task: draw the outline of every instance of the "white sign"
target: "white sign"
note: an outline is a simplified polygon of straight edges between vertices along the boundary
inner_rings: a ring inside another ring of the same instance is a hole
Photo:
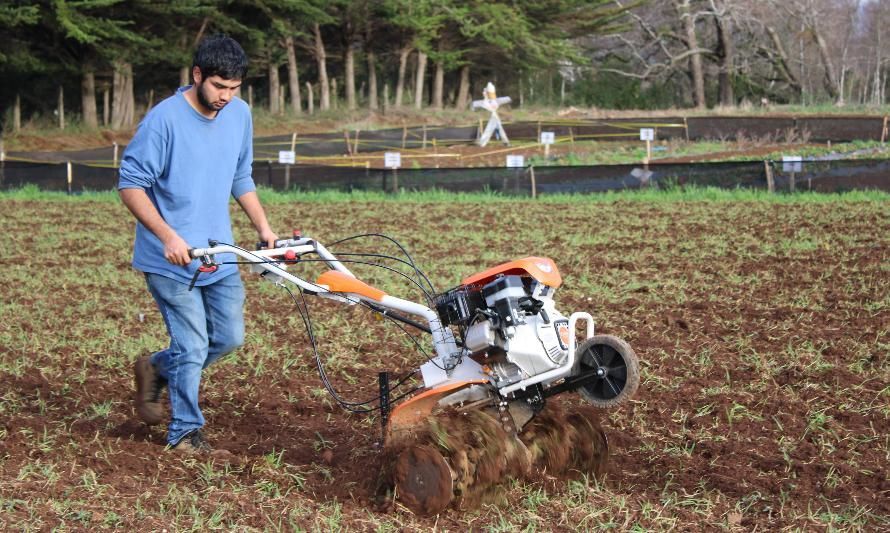
[[[654,141],[655,137],[655,130],[651,128],[640,128],[640,141]]]
[[[524,155],[506,155],[506,166],[509,168],[520,168],[525,166],[524,161]]]
[[[783,172],[802,172],[802,156],[783,156]]]
[[[384,164],[386,168],[401,168],[401,154],[398,152],[385,152],[384,157]]]
[[[279,161],[278,159],[279,164],[295,164],[296,159],[294,151],[279,151]]]
[[[545,145],[550,144],[555,144],[555,132],[541,132],[540,137],[540,143]]]

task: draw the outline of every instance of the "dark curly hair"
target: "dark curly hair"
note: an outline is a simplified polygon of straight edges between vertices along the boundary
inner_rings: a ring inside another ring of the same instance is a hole
[[[246,76],[248,65],[248,59],[243,49],[237,41],[224,34],[216,34],[203,39],[198,46],[193,59],[193,66],[199,67],[204,79],[217,75],[224,79],[231,80],[240,80]]]

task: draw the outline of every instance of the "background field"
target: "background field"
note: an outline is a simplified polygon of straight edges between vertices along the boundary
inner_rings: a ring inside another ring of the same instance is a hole
[[[598,331],[622,336],[634,346],[642,362],[642,383],[635,402],[603,415],[614,456],[604,480],[549,478],[510,482],[503,502],[420,520],[399,508],[380,513],[371,503],[380,446],[379,420],[347,414],[333,405],[320,385],[299,317],[285,292],[247,276],[247,345],[207,374],[203,391],[208,436],[216,446],[233,452],[230,462],[184,459],[163,451],[163,432],[137,423],[131,408],[131,363],[137,355],[163,347],[163,325],[139,276],[128,265],[134,221],[111,193],[71,197],[28,192],[0,194],[0,284],[0,529],[135,527],[141,529],[403,529],[574,530],[580,528],[667,529],[890,528],[890,488],[886,468],[890,455],[890,196],[878,194],[768,196],[741,192],[695,191],[545,198],[537,202],[485,196],[419,195],[264,195],[272,223],[283,232],[296,227],[326,243],[355,233],[382,232],[403,242],[441,291],[466,275],[520,255],[546,255],[557,261],[564,279],[556,304],[564,312],[587,310],[596,317]],[[334,384],[349,398],[373,396],[377,370],[408,370],[423,358],[399,330],[360,311],[309,302]],[[365,278],[391,292],[416,298],[397,277],[356,267]],[[397,251],[384,241],[342,244],[336,251]],[[254,242],[242,215],[235,214],[238,243]]]

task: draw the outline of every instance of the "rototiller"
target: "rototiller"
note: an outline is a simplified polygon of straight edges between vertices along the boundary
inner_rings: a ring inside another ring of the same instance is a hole
[[[407,260],[376,254],[341,254],[342,260],[314,239],[297,235],[276,242],[274,248],[251,251],[211,241],[209,247],[192,249],[191,254],[203,262],[200,272],[211,270],[232,253],[251,265],[251,270],[289,290],[350,305],[362,305],[389,318],[429,334],[434,352],[419,368],[424,385],[395,399],[393,393],[405,378],[390,387],[387,374],[381,373],[379,398],[366,402],[345,402],[331,386],[321,363],[305,304],[300,309],[312,343],[322,381],[339,404],[353,411],[379,411],[384,423],[385,455],[380,495],[386,499],[395,498],[417,514],[435,514],[452,504],[477,500],[504,478],[524,475],[536,468],[556,475],[573,469],[594,474],[602,473],[608,453],[608,442],[591,408],[543,409],[548,398],[573,390],[598,409],[616,406],[631,398],[639,385],[638,357],[625,341],[610,335],[594,335],[594,321],[589,313],[575,312],[566,317],[556,309],[553,296],[563,281],[555,263],[546,257],[529,257],[502,264],[464,279],[457,287],[438,294],[401,245]],[[353,258],[393,259],[412,268],[414,276],[397,272],[424,290],[428,302],[420,304],[394,296],[359,280],[344,263],[371,263]],[[312,282],[288,272],[289,267],[315,261],[330,268]],[[579,325],[583,323],[585,339],[578,343]]]

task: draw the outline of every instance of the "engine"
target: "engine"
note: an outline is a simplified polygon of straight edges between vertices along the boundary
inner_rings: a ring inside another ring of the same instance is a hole
[[[438,296],[434,303],[442,324],[455,328],[463,342],[464,354],[482,365],[499,388],[506,386],[553,369],[564,364],[568,355],[568,319],[555,309],[553,295],[560,280],[551,261],[538,258],[528,258],[537,261],[537,267],[548,269],[556,276],[535,276],[535,268],[502,268],[501,272],[469,278],[460,286]]]

